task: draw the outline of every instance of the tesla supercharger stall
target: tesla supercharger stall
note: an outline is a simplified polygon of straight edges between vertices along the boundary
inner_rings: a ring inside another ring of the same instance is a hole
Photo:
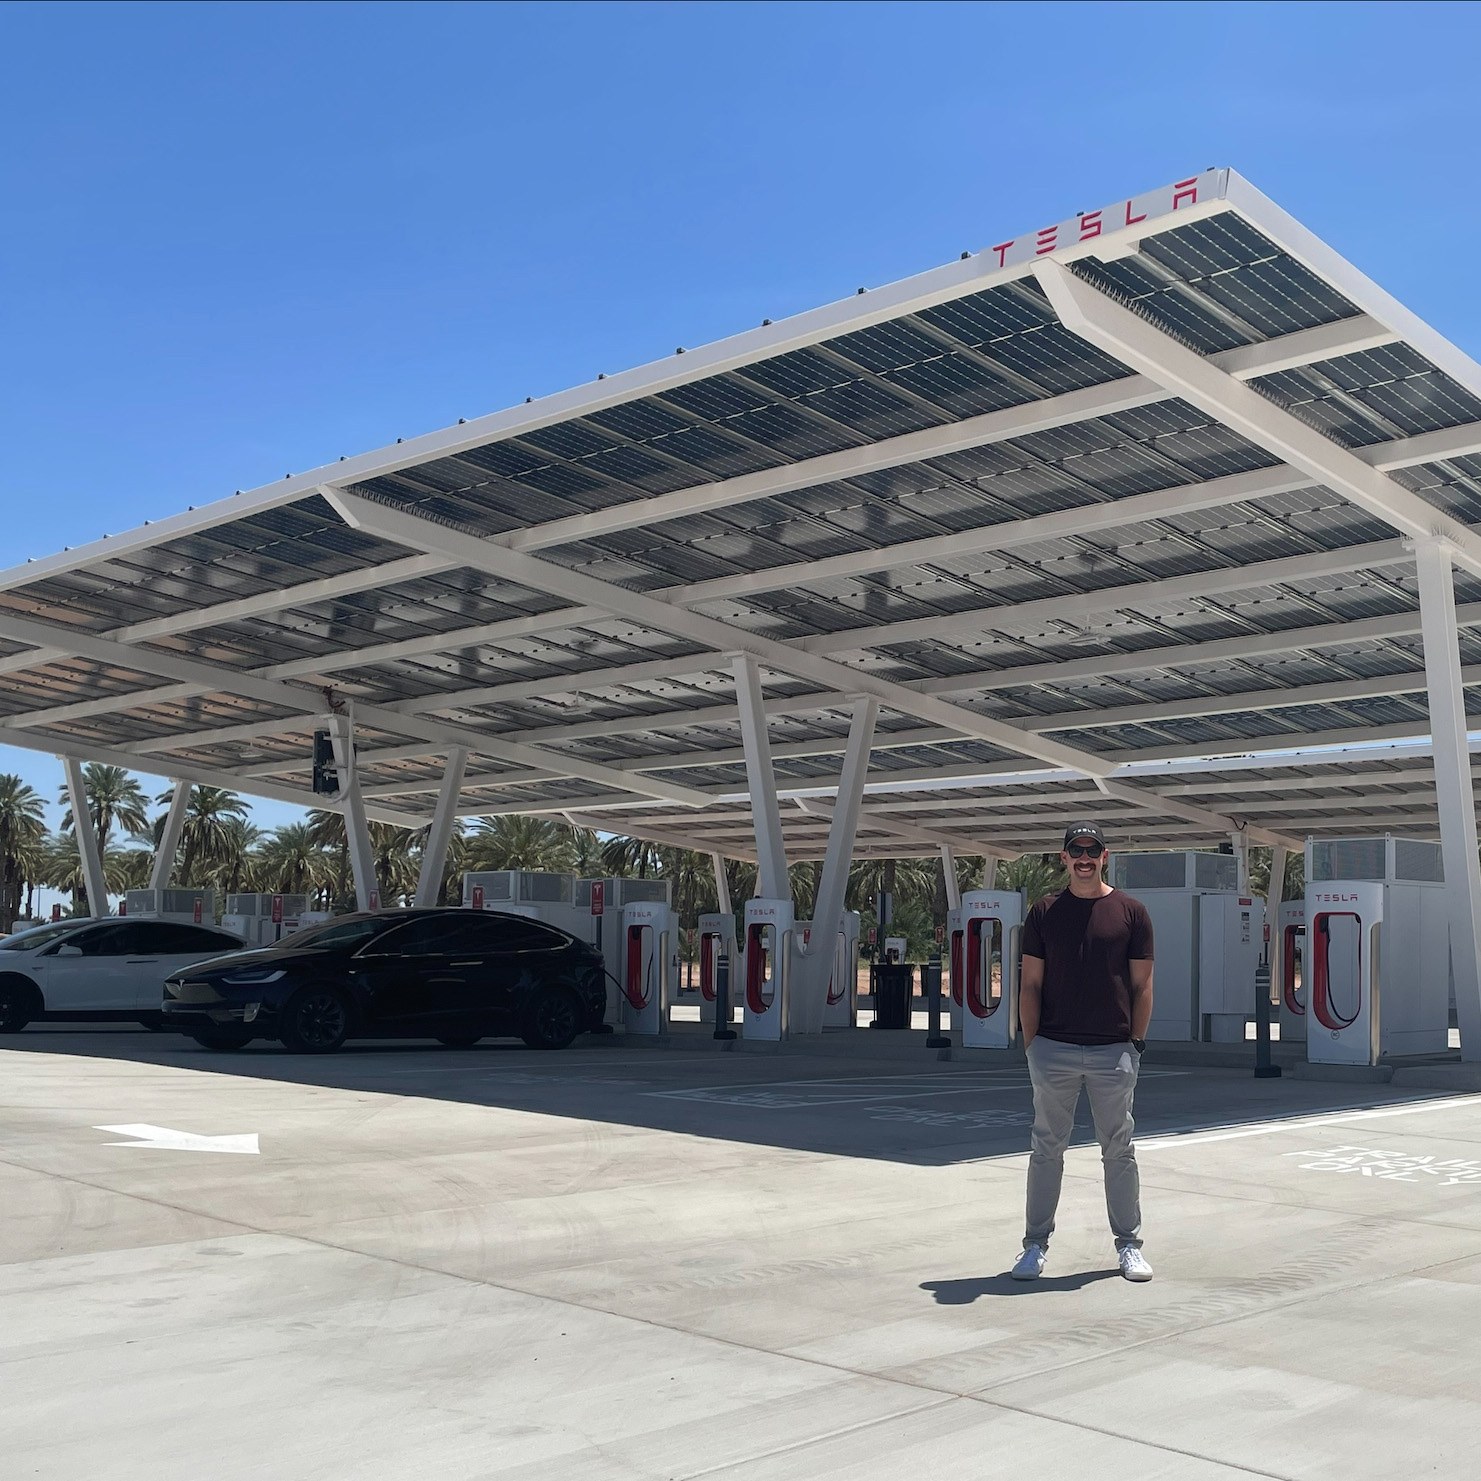
[[[1152,1017],[1147,1038],[1160,1041],[1242,1043],[1255,1006],[1256,974],[1264,947],[1264,901],[1237,891],[1238,866],[1233,854],[1189,851],[1112,853],[1111,883],[1138,898],[1147,910],[1153,926],[1156,969]]]
[[[605,1032],[624,1024],[626,997],[622,987],[626,945],[622,928],[622,912],[628,904],[643,902],[671,903],[668,881],[619,877],[595,878],[536,871],[503,870],[474,872],[463,875],[463,906],[536,919],[565,931],[601,951],[606,978],[608,1002],[603,1021]]]
[[[677,916],[665,902],[642,901],[627,904],[622,908],[623,956],[622,983],[624,1024],[630,1034],[656,1035],[666,1032],[679,969],[679,936]]]
[[[1018,969],[1025,901],[1019,891],[984,890],[963,892],[961,914],[963,941],[961,1041],[963,1048],[1009,1049],[1016,1039]]]
[[[795,917],[792,902],[788,900],[757,898],[746,902],[744,917],[745,925],[743,1015],[743,1037],[748,1040],[781,1041],[788,1032],[788,979]]]
[[[700,914],[698,921],[699,986],[703,1005],[701,1016],[715,1027],[724,1027],[718,1020],[720,975],[722,971],[726,974],[726,1001],[733,1014],[738,985],[741,981],[740,956],[737,945],[734,917],[726,913]]]
[[[1281,993],[1278,1008],[1278,1023],[1280,1043],[1306,1045],[1307,1032],[1306,905],[1303,900],[1281,902],[1278,915]]]
[[[949,986],[947,998],[949,1018],[949,1031],[953,1037],[959,1036],[962,1024],[963,993],[965,968],[963,914],[961,909],[948,910],[946,929],[946,964]]]
[[[1306,1036],[1308,1060],[1318,1063],[1373,1065],[1383,1056],[1443,1053],[1448,1047],[1450,972],[1448,911],[1438,844],[1388,837],[1365,839],[1307,841]]]
[[[857,985],[860,949],[861,918],[858,912],[844,911],[837,935],[832,969],[828,986],[823,1022],[824,1028],[853,1028],[857,1020]]]

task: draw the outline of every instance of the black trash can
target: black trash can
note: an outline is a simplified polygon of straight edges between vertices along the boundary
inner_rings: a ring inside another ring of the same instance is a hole
[[[872,963],[870,970],[871,989],[874,997],[875,1014],[872,1024],[874,1029],[902,1030],[910,1028],[910,1008],[914,982],[914,967],[907,963]]]

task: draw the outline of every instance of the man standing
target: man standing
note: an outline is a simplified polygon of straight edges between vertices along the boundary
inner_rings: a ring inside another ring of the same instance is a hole
[[[1034,1102],[1023,1251],[1011,1273],[1016,1280],[1037,1279],[1044,1268],[1062,1185],[1064,1153],[1070,1138],[1082,1084],[1086,1089],[1102,1153],[1107,1208],[1122,1276],[1133,1281],[1151,1280],[1154,1271],[1142,1254],[1139,1179],[1133,1145],[1133,1098],[1153,1001],[1153,934],[1149,915],[1142,903],[1109,885],[1102,876],[1108,853],[1100,826],[1086,821],[1067,828],[1061,860],[1068,873],[1068,888],[1035,903],[1024,926],[1018,1012],[1024,1034]]]

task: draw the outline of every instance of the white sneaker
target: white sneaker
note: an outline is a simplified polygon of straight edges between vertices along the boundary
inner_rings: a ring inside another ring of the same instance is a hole
[[[1044,1270],[1047,1258],[1047,1250],[1041,1245],[1031,1243],[1026,1246],[1011,1271],[1011,1277],[1016,1280],[1028,1281],[1038,1279]]]
[[[1144,1257],[1139,1249],[1134,1247],[1124,1247],[1119,1252],[1119,1264],[1121,1276],[1130,1281],[1137,1282],[1151,1281],[1154,1274],[1153,1268]]]

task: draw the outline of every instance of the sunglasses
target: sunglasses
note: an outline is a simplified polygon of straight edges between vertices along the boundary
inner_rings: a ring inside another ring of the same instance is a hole
[[[1098,859],[1104,854],[1104,846],[1099,843],[1092,843],[1084,845],[1073,843],[1066,846],[1065,851],[1071,858],[1083,858]]]

